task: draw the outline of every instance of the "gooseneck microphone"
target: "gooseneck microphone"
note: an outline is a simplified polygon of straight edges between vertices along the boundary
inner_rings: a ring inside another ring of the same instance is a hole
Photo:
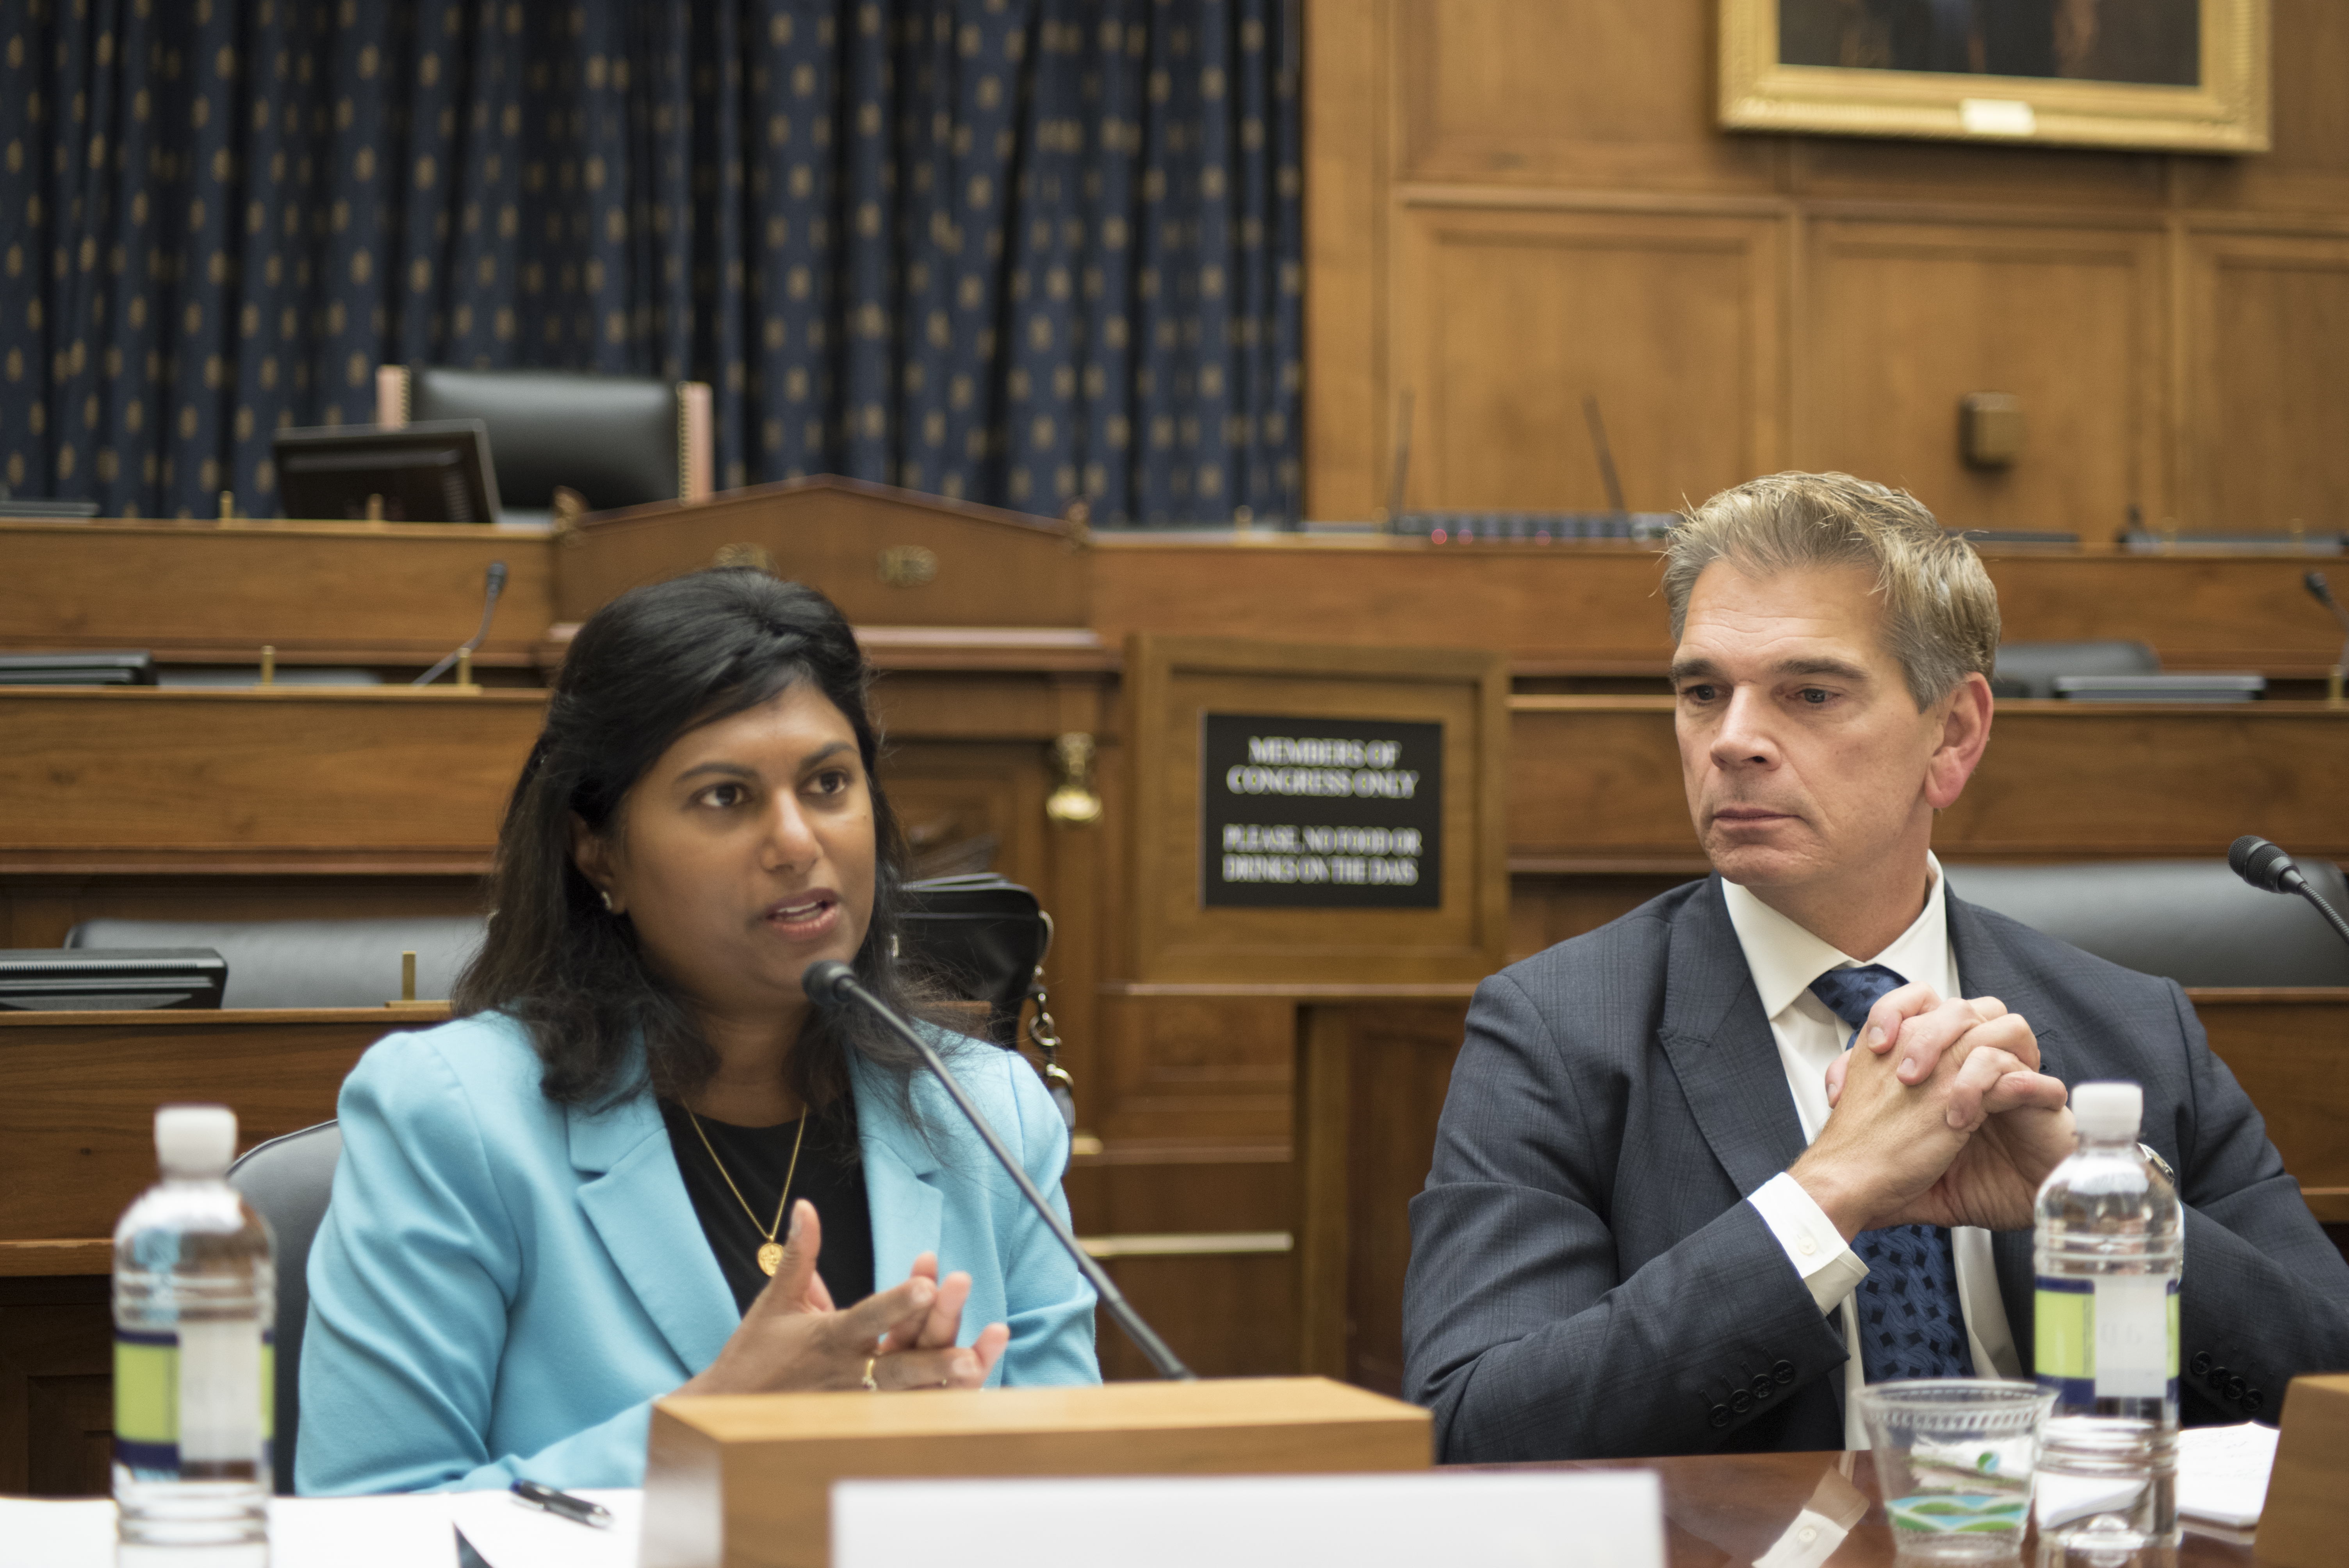
[[[2256,835],[2245,835],[2233,841],[2228,858],[2230,868],[2249,884],[2262,891],[2280,893],[2298,893],[2313,905],[2345,943],[2349,943],[2349,923],[2313,890],[2286,851]]]
[[[475,651],[486,638],[492,624],[495,609],[507,581],[508,568],[504,561],[493,561],[486,573],[484,604],[481,622],[475,634],[410,683],[417,686],[428,686],[459,662],[460,657]]]
[[[803,975],[803,987],[818,1007],[829,1010],[854,1002],[863,1006],[916,1050],[961,1112],[1097,1294],[1100,1304],[1164,1378],[1195,1381],[1195,1377],[1128,1303],[1096,1261],[1088,1253],[1003,1143],[947,1065],[935,1045],[919,1029],[864,986],[850,965],[835,959],[811,964]]]

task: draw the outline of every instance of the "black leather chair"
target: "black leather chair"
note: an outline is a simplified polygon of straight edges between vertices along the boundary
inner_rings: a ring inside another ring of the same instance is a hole
[[[328,1121],[257,1145],[233,1163],[226,1179],[269,1223],[276,1240],[277,1299],[274,1335],[274,1413],[273,1462],[276,1494],[293,1496],[299,1417],[300,1356],[307,1313],[306,1260],[327,1206],[341,1145],[338,1123]]]
[[[2147,644],[2131,641],[2035,642],[2003,643],[1999,648],[1992,683],[1994,696],[2010,697],[2053,698],[2057,695],[2054,683],[2058,677],[2160,674],[2159,657]]]
[[[713,454],[709,385],[564,370],[481,370],[443,366],[384,366],[378,374],[378,424],[394,428],[416,421],[479,418],[487,426],[504,522],[542,526],[551,521],[558,486],[579,492],[590,512],[708,495]]]
[[[209,947],[220,953],[229,968],[222,1006],[228,1008],[374,1007],[399,997],[402,951],[418,953],[417,997],[445,1000],[462,968],[481,944],[486,923],[471,916],[270,922],[190,922],[98,919],[83,922],[69,931],[63,946],[76,948]]]
[[[2349,951],[2304,899],[2253,890],[2219,860],[2094,862],[2033,865],[1948,864],[1946,870],[1951,892],[2125,967],[2175,980],[2185,986],[2349,986]],[[2329,861],[2301,859],[2295,862],[2320,896],[2338,909],[2344,892],[2343,871]]]

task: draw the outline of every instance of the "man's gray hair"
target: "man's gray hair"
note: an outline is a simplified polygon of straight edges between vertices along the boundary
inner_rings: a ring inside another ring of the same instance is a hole
[[[1723,490],[1687,514],[1667,541],[1663,581],[1676,644],[1682,635],[1690,595],[1704,568],[1723,560],[1749,575],[1764,577],[1799,567],[1854,565],[1872,570],[1884,604],[1887,645],[1902,667],[1906,684],[1920,712],[1948,694],[1968,673],[1992,674],[2001,634],[1995,589],[1971,543],[1943,530],[1927,508],[1906,492],[1838,473],[1785,472]]]

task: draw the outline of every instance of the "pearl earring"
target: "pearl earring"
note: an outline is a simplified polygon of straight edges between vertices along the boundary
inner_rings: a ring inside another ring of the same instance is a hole
[[[603,906],[606,913],[616,913],[615,906],[611,893],[606,890],[599,890],[599,895]]]

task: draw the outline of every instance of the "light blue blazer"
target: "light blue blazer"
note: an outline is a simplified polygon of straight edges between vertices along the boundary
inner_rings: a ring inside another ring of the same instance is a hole
[[[540,1089],[541,1063],[522,1026],[496,1014],[378,1041],[345,1081],[338,1105],[343,1143],[330,1205],[309,1257],[310,1305],[301,1359],[297,1487],[304,1494],[504,1488],[519,1478],[565,1488],[641,1485],[651,1402],[713,1362],[740,1316],[685,1189],[657,1105],[644,1090],[597,1114],[550,1101]],[[973,1277],[959,1341],[1000,1320],[1012,1331],[990,1383],[1097,1383],[1092,1291],[932,1079],[916,1078],[913,1095],[927,1140],[896,1111],[886,1086],[859,1061],[854,1073],[877,1283],[902,1281],[921,1251]],[[1035,1074],[1017,1054],[968,1041],[949,1059],[996,1130],[1065,1218],[1066,1126]]]

